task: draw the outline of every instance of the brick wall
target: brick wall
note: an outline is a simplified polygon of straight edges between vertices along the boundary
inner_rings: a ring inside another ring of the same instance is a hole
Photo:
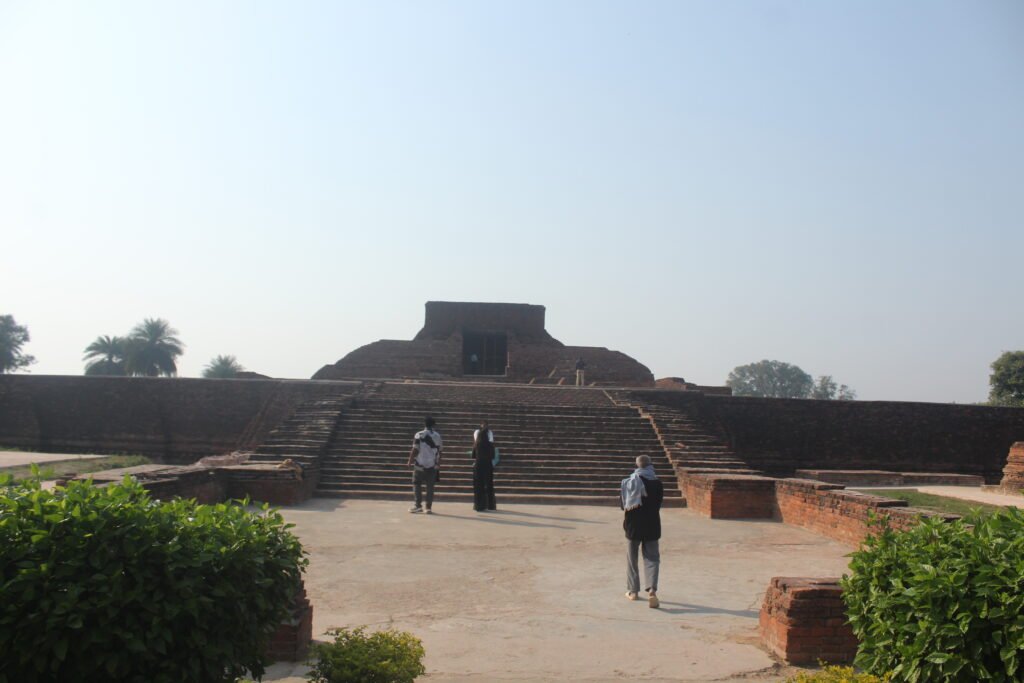
[[[462,376],[462,338],[460,333],[444,340],[425,339],[412,341],[382,340],[360,347],[333,364],[325,366],[314,374],[313,379],[390,378],[418,378],[429,379],[458,378]],[[562,368],[566,376],[574,378],[574,366],[576,358],[583,358],[586,364],[587,382],[633,386],[653,386],[653,376],[648,368],[626,354],[601,347],[584,347],[564,346],[559,343],[549,344],[524,344],[511,337],[508,343],[508,374],[506,379],[526,382],[532,379],[545,378],[556,368]]]
[[[719,519],[773,518],[785,523],[801,527],[852,546],[857,546],[872,531],[868,521],[873,517],[888,516],[890,527],[904,529],[916,524],[920,516],[938,516],[948,519],[956,518],[910,507],[903,501],[849,491],[841,485],[812,480],[788,479],[738,475],[696,474],[681,472],[680,485],[687,499],[687,507],[702,515]]]
[[[298,403],[309,398],[355,392],[359,384],[309,381],[59,376],[0,375],[0,445],[47,452],[141,453],[166,462],[189,463],[201,457],[251,447],[261,442],[269,431],[292,412]]]
[[[682,474],[680,478],[680,484],[686,498],[687,506],[700,514],[711,518],[730,519],[743,519],[772,518],[774,513],[775,499],[775,479],[755,476],[733,475],[723,475],[711,476]]]
[[[811,664],[821,661],[831,664],[849,663],[855,658],[858,643],[846,618],[845,606],[842,600],[842,589],[837,578],[810,578],[776,577],[771,579],[761,610],[759,622],[762,641],[770,652],[791,664]]]
[[[640,401],[683,408],[725,433],[735,453],[754,468],[773,476],[792,476],[796,469],[887,470],[980,475],[990,483],[999,482],[1009,449],[1015,441],[1024,441],[1024,409],[930,403],[796,400],[707,395],[693,392],[653,390],[632,392]]]
[[[303,586],[296,598],[290,615],[277,629],[271,637],[266,654],[271,661],[299,661],[304,660],[312,641],[312,625],[313,609]]]
[[[426,302],[424,326],[416,336],[415,340],[428,339],[444,340],[457,333],[461,334],[464,329],[476,332],[506,332],[524,342],[541,343],[555,343],[545,329],[545,307],[540,305],[499,303],[455,302]]]
[[[891,528],[904,529],[913,526],[921,516],[939,516],[950,520],[956,516],[942,515],[924,510],[908,507],[905,501],[859,493],[846,490],[840,485],[809,480],[791,479],[776,480],[775,490],[775,517],[785,523],[804,528],[852,546],[857,546],[871,531],[868,522],[871,517],[886,516]]]

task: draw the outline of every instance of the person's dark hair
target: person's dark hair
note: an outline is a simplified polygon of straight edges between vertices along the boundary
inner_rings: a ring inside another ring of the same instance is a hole
[[[424,419],[424,426],[429,429],[432,429],[436,424],[434,419],[430,416],[426,416]]]
[[[478,445],[483,442],[485,443],[489,441],[488,436],[489,426],[487,420],[482,420],[478,431],[476,437],[474,445]]]

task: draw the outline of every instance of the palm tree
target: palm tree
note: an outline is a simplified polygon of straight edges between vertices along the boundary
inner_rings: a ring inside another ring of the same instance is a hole
[[[170,376],[177,375],[176,358],[183,353],[184,345],[176,336],[178,332],[165,320],[148,318],[133,328],[126,341],[126,369],[128,374],[154,377],[163,375]]]
[[[244,370],[243,366],[239,364],[235,356],[231,355],[218,355],[207,365],[203,372],[203,377],[208,378],[232,378],[236,377],[238,373]]]
[[[88,361],[85,371],[85,375],[96,376],[104,375],[111,376],[126,376],[125,361],[126,342],[123,337],[103,335],[98,337],[85,350],[84,360]]]

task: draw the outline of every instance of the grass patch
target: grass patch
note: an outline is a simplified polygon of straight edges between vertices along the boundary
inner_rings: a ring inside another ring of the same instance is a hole
[[[967,517],[975,516],[975,513],[982,515],[989,515],[1002,509],[1003,507],[984,503],[920,492],[914,489],[857,489],[863,493],[906,501],[910,506],[947,514],[955,514]]]
[[[114,455],[98,458],[65,460],[45,463],[38,467],[38,477],[42,480],[62,479],[75,475],[97,472],[105,470],[151,464],[151,459],[141,455]],[[22,466],[0,467],[0,475],[6,474],[12,476],[16,482],[34,477],[31,464]]]

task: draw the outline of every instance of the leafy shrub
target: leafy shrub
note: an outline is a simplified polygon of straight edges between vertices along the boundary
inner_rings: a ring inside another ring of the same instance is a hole
[[[962,520],[944,522],[940,519],[924,519],[917,527],[898,533],[886,528],[866,540],[861,550],[852,555],[851,574],[842,580],[849,619],[860,642],[856,664],[873,673],[892,671],[894,681],[1017,681],[1024,677],[1021,661],[1024,647],[1024,510],[1009,509],[978,519],[971,525]]]
[[[852,667],[829,666],[817,672],[802,672],[788,679],[786,683],[885,683],[889,680],[889,676],[880,677],[865,673],[856,673]]]
[[[332,629],[329,634],[335,636],[334,642],[314,644],[312,653],[316,660],[307,677],[315,683],[412,683],[416,677],[425,674],[425,669],[421,663],[425,654],[421,641],[410,633],[392,630],[376,632],[367,635],[364,627],[352,629]]]
[[[300,582],[306,560],[299,543],[278,513],[266,509],[254,513],[241,504],[198,505],[191,501],[156,502],[140,485],[127,480],[123,484],[97,488],[89,482],[71,482],[66,488],[44,492],[36,481],[0,487],[0,678],[0,683],[33,683],[45,681],[141,681],[163,683],[235,681],[243,673],[261,677],[265,667],[263,652],[270,635],[286,614]]]

